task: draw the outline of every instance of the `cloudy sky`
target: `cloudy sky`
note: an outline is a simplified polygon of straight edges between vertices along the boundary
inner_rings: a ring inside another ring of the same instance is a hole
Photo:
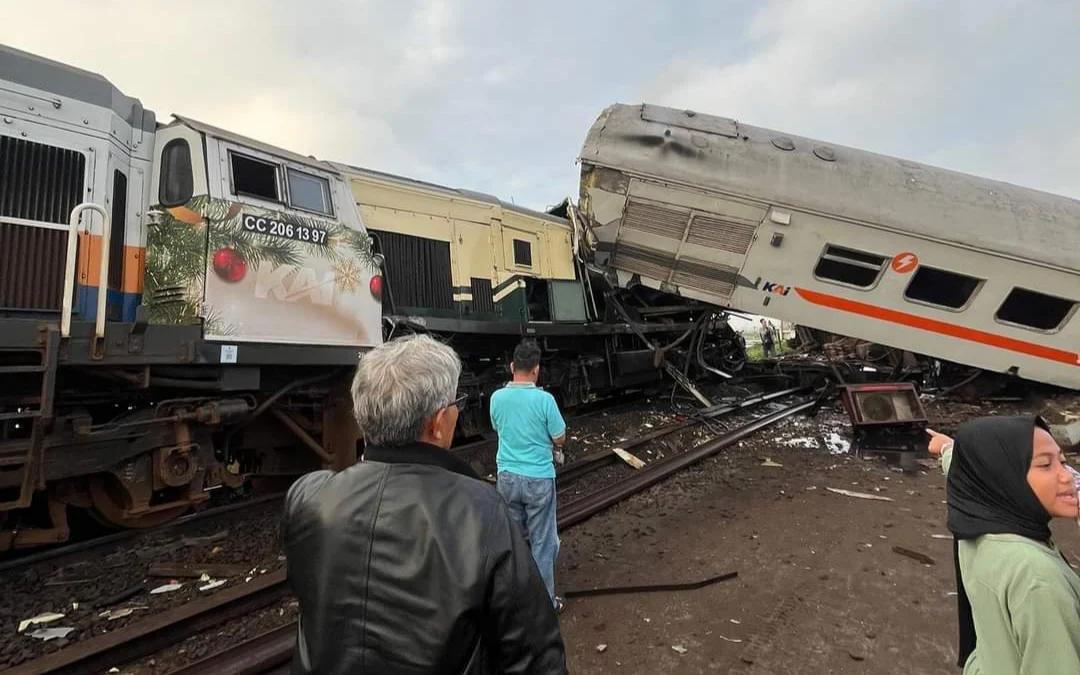
[[[796,134],[917,160],[1080,198],[1080,3],[1076,0],[554,0],[532,3],[497,0],[249,0],[166,2],[155,0],[9,0],[0,42],[101,73],[167,121],[171,113],[183,114],[304,153],[485,192],[538,209],[576,193],[576,157],[591,121],[610,103],[644,101],[704,111]]]

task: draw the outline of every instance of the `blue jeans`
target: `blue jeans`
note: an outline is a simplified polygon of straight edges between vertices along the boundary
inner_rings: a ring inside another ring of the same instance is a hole
[[[555,478],[530,478],[502,470],[497,476],[497,490],[507,505],[512,518],[518,523],[528,540],[532,556],[538,568],[553,603],[555,603],[554,576],[554,567],[560,546],[557,529]]]

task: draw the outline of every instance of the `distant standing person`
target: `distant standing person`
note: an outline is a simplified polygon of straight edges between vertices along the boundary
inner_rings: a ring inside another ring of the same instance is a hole
[[[534,342],[523,342],[515,349],[511,365],[512,381],[494,393],[490,400],[490,418],[500,440],[497,455],[497,490],[507,503],[511,515],[527,533],[532,556],[546,585],[549,596],[557,611],[562,611],[563,601],[554,592],[554,567],[560,547],[556,523],[555,460],[562,464],[561,446],[565,443],[565,422],[552,395],[537,387],[541,352]]]
[[[773,334],[773,330],[765,318],[760,318],[761,327],[760,334],[763,350],[763,357],[768,358],[775,355],[775,343]]]

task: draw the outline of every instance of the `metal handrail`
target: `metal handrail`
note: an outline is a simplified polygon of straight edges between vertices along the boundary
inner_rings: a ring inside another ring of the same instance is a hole
[[[79,220],[83,211],[91,210],[100,214],[103,219],[102,250],[96,323],[96,336],[102,339],[104,335],[105,303],[107,298],[107,281],[110,245],[111,224],[108,212],[100,205],[90,202],[84,202],[74,207],[69,218],[68,231],[67,256],[65,268],[65,289],[62,303],[61,338],[70,338],[70,328],[74,299],[73,299],[78,248],[78,240]]]

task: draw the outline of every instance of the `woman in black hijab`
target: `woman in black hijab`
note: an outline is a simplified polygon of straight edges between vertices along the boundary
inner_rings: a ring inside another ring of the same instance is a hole
[[[959,664],[967,675],[1003,675],[1080,673],[1080,580],[1054,545],[1048,524],[1052,517],[1078,518],[1077,491],[1061,451],[1041,418],[991,418],[974,419],[958,428],[954,443],[946,443],[942,453],[943,470],[947,473],[948,526],[954,537],[954,558],[957,583],[960,638]]]

